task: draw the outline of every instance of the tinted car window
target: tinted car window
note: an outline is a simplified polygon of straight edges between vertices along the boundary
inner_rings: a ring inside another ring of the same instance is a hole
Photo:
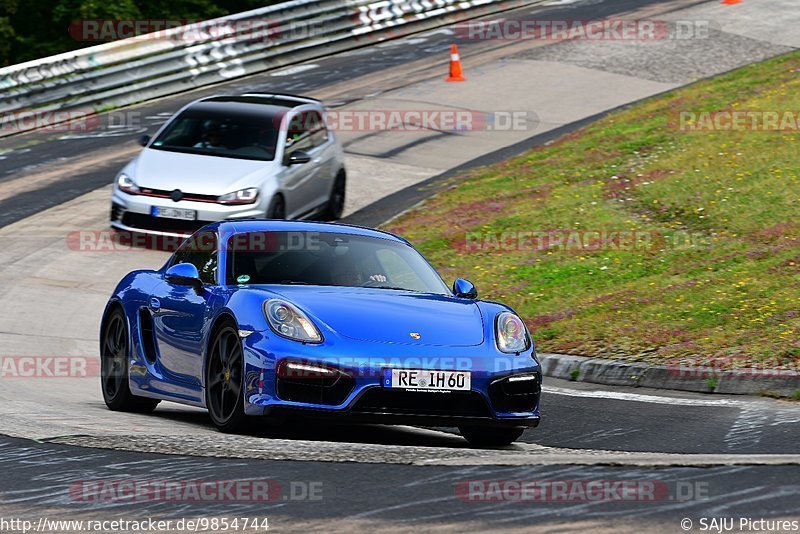
[[[396,289],[443,294],[449,294],[447,287],[436,272],[415,249],[405,244],[387,239],[329,232],[254,232],[234,235],[227,245],[228,251],[227,284],[302,284],[328,286],[370,287]]]
[[[324,144],[328,141],[328,131],[321,115],[315,111],[309,111],[307,113],[310,136],[311,136],[311,142],[314,147],[320,146]]]
[[[260,115],[226,110],[214,111],[206,107],[202,109],[189,108],[176,117],[154,141],[151,145],[152,149],[241,159],[264,160],[274,160],[278,137],[279,120]]]
[[[307,112],[294,114],[291,118],[288,123],[285,153],[286,158],[296,151],[307,151],[313,148],[312,133],[309,127],[309,121]]]
[[[416,282],[416,274],[412,265],[401,255],[394,250],[389,248],[382,248],[376,252],[376,257],[380,265],[382,272],[397,285],[406,286],[413,286]]]
[[[193,264],[197,269],[203,283],[212,285],[216,284],[218,263],[217,236],[215,232],[201,232],[188,239],[174,255],[171,264],[188,263]]]

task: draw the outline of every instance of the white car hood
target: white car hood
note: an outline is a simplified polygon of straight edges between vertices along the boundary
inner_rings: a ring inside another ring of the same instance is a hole
[[[210,195],[221,195],[250,187],[259,187],[263,178],[274,170],[276,163],[272,161],[261,161],[180,153],[146,148],[139,155],[134,163],[135,169],[133,178],[139,187],[171,191],[177,189],[187,193]]]

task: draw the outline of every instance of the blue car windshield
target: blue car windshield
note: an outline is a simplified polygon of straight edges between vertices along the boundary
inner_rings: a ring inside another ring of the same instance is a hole
[[[195,110],[190,108],[184,111],[169,124],[150,146],[151,149],[230,158],[269,161],[275,158],[278,136],[279,119],[271,120],[261,116],[227,110],[215,112],[207,109]]]
[[[403,243],[387,239],[332,232],[280,232],[255,232],[236,234],[227,242],[227,284],[294,284],[328,286],[369,287],[441,294],[451,294],[440,276],[414,248]]]

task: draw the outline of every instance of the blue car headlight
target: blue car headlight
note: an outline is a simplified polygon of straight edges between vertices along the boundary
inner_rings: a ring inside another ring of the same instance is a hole
[[[306,343],[320,343],[322,340],[322,336],[319,330],[313,323],[304,313],[288,302],[278,299],[269,299],[264,304],[264,311],[269,324],[273,331],[277,334],[286,338]]]
[[[523,322],[516,314],[509,312],[502,312],[497,315],[495,325],[496,342],[499,350],[505,353],[519,353],[527,350],[530,346],[530,339],[526,328]]]

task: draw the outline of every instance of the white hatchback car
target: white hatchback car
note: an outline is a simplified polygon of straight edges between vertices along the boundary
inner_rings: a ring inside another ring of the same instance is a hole
[[[326,129],[323,103],[312,98],[274,94],[247,94],[239,96],[217,96],[198,100],[187,105],[168,121],[153,137],[143,136],[140,142],[144,148],[139,155],[125,166],[116,178],[112,197],[111,224],[115,229],[159,235],[187,236],[206,224],[215,221],[259,218],[298,219],[319,215],[329,220],[340,219],[344,207],[346,178],[343,150],[332,131]]]

